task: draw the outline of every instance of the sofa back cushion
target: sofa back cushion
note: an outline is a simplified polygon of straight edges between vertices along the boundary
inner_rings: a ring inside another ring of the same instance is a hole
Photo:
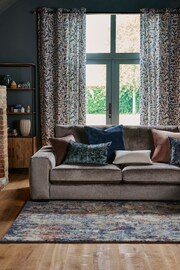
[[[144,126],[128,126],[124,125],[124,139],[125,149],[128,150],[144,150],[148,149],[154,151],[154,143],[152,134],[151,129],[154,128],[161,130],[171,131],[174,132],[178,132],[178,126],[160,126],[156,127]]]
[[[178,127],[179,126],[160,126],[156,127],[140,126],[136,126],[124,125],[123,127],[124,137],[124,141],[125,149],[128,150],[149,150],[147,149],[154,151],[154,144],[152,135],[151,128],[156,128],[160,130],[165,130],[175,132],[179,132]],[[88,141],[85,133],[84,126],[80,125],[74,125],[76,126],[68,125],[57,125],[55,128],[55,136],[58,137],[63,137],[72,134],[77,142],[86,143],[88,143]],[[116,125],[94,125],[94,127],[105,129],[109,127],[114,126]]]
[[[76,126],[70,125],[56,125],[55,130],[55,137],[62,137],[72,134],[74,137],[76,142],[87,143],[88,143],[88,141],[84,130],[84,126],[80,125],[74,125]]]
[[[83,143],[88,144],[88,139],[84,129],[84,126],[82,125],[56,125],[55,130],[55,137],[63,137],[68,135],[71,134],[74,136],[75,140],[75,141]],[[97,125],[92,127],[102,128],[103,130],[108,128],[109,127],[113,126],[111,125]]]

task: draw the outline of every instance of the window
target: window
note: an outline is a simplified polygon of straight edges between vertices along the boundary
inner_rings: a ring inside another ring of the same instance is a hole
[[[139,53],[140,49],[140,19],[139,15],[126,15],[122,14],[124,15],[116,15],[116,52],[119,53]]]
[[[140,15],[122,14],[117,15],[87,15],[87,49],[86,86],[87,94],[86,124],[116,124],[120,123],[125,124],[139,124],[139,96],[140,74],[139,62],[140,40]]]
[[[87,47],[86,49],[88,53],[110,53],[110,15],[87,15],[86,29],[87,35],[87,39],[86,44],[87,42]]]

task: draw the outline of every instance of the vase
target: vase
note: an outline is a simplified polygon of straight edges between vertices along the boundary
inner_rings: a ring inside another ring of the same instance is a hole
[[[5,84],[7,87],[11,85],[9,84],[13,81],[12,80],[10,75],[6,75],[3,77],[3,81],[2,81],[4,86]]]
[[[10,87],[15,89],[16,87],[17,89],[17,85],[15,81],[12,81],[10,85]]]
[[[29,119],[21,119],[20,122],[20,132],[22,136],[29,136],[31,128],[31,120]]]

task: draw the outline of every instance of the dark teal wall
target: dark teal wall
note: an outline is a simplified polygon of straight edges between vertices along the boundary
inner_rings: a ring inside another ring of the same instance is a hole
[[[71,0],[50,0],[52,1],[46,0],[43,1],[39,0],[19,0],[13,5],[8,9],[0,15],[0,31],[1,35],[0,42],[0,61],[32,62],[36,63],[37,54],[36,33],[36,16],[30,13],[30,11],[39,7],[45,6],[50,7],[65,7],[69,8],[76,7],[85,7],[87,10],[87,12],[139,12],[140,9],[146,7],[155,7],[160,8],[171,7],[180,7],[180,0],[153,0],[149,1],[137,0]]]
[[[85,7],[87,10],[87,12],[108,12],[112,13],[125,12],[139,12],[141,8],[151,8],[149,7],[164,8],[168,7],[171,8],[175,8],[180,7],[180,0],[152,0],[148,1],[138,0],[73,0],[43,0],[45,1],[37,0],[20,0],[15,3],[9,8],[5,11],[0,14],[0,62],[31,62],[37,64],[37,50],[36,27],[36,15],[31,14],[31,10],[44,6],[57,8],[58,7],[72,8],[75,7]]]

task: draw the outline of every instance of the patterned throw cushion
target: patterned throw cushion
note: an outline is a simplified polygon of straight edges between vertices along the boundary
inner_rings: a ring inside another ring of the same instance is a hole
[[[157,162],[169,162],[170,160],[170,143],[168,137],[179,139],[180,139],[180,132],[178,133],[167,131],[152,129],[152,133],[154,142],[155,149],[152,157],[152,161]]]
[[[68,152],[66,157],[63,163],[66,164],[92,164],[103,165],[107,164],[107,157],[108,149],[111,144],[111,142],[99,144],[90,145],[79,143],[72,141],[69,142]]]
[[[170,164],[173,165],[180,166],[180,140],[172,138],[169,137],[170,145],[171,146],[170,149]]]
[[[55,153],[56,161],[56,165],[60,165],[63,161],[67,153],[69,142],[70,140],[75,141],[75,139],[73,135],[69,135],[61,138],[49,138],[49,140],[52,146]]]
[[[109,148],[107,162],[111,162],[114,160],[115,156],[115,151],[118,150],[123,150],[125,149],[124,145],[123,136],[123,126],[121,125],[117,126],[116,126],[105,129],[105,130],[98,128],[87,126],[84,127],[86,135],[87,135],[89,145],[90,144],[97,144],[101,143],[112,142],[112,143]]]
[[[137,150],[131,151],[123,150],[119,150],[117,151],[116,152],[116,156],[114,162],[113,160],[113,164],[140,164],[138,163],[145,164],[152,164],[150,157],[151,150]]]

